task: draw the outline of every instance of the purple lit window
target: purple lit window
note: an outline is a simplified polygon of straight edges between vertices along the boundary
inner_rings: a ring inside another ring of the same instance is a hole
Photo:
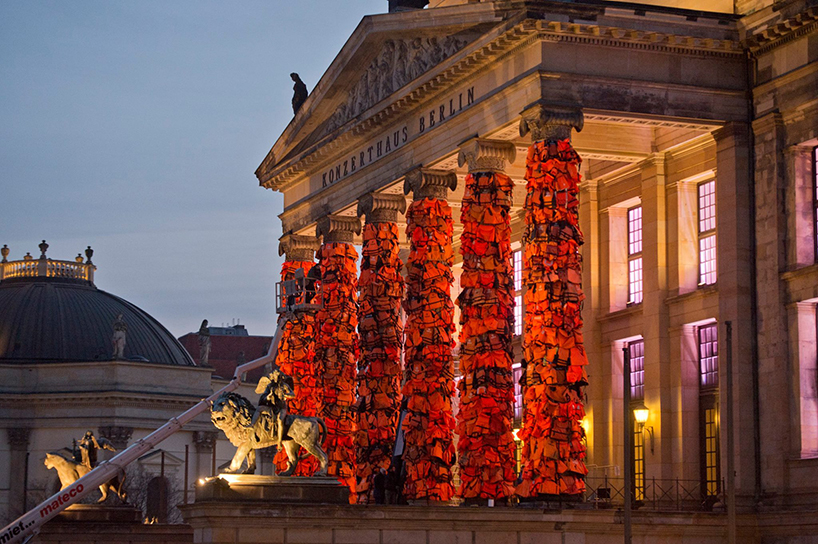
[[[698,332],[700,375],[700,385],[702,389],[714,389],[718,387],[718,329],[716,323],[699,327]]]
[[[710,285],[717,282],[716,225],[715,180],[698,184],[698,221],[699,243],[699,285]]]
[[[628,343],[628,349],[630,365],[631,400],[644,400],[644,340],[638,340]]]
[[[628,281],[629,305],[641,303],[643,299],[643,272],[642,249],[642,210],[641,206],[628,209]]]

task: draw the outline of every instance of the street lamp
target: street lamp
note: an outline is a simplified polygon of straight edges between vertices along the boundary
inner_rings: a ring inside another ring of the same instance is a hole
[[[650,449],[652,455],[654,452],[654,430],[653,426],[645,426],[650,414],[649,409],[641,402],[633,408],[634,419],[639,426],[640,431],[648,431],[650,438]]]

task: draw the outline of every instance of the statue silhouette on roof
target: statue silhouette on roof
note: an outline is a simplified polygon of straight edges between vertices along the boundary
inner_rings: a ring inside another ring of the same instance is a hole
[[[306,101],[308,94],[307,88],[306,86],[297,73],[291,73],[290,76],[295,83],[293,87],[294,93],[292,100],[293,113],[296,114],[302,105]]]

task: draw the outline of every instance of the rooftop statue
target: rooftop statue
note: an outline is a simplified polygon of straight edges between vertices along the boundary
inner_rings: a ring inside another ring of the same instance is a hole
[[[123,314],[119,313],[113,323],[113,334],[112,338],[113,352],[112,360],[120,360],[125,359],[124,355],[124,351],[126,343],[127,324],[125,322],[123,318]]]
[[[308,92],[306,86],[297,73],[291,73],[290,76],[295,83],[293,87],[294,93],[292,100],[293,113],[296,114],[302,105],[306,100],[308,96]]]
[[[208,321],[206,318],[202,323],[198,332],[199,354],[199,365],[203,367],[209,366],[209,357],[211,350],[211,342]]]
[[[256,450],[272,446],[283,447],[288,457],[288,468],[279,476],[291,476],[299,460],[311,454],[318,459],[320,466],[316,476],[326,475],[328,458],[321,445],[327,436],[326,426],[321,418],[292,415],[286,413],[286,400],[293,397],[291,378],[275,368],[270,375],[261,379],[255,392],[262,392],[258,409],[244,396],[231,392],[227,392],[219,396],[211,407],[211,420],[216,427],[222,430],[237,450],[226,473],[238,473],[246,458],[247,466],[243,473],[254,474],[256,466]],[[297,457],[299,446],[308,452],[301,457]]]

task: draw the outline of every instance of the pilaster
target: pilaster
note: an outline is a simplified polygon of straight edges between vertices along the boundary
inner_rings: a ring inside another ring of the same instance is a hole
[[[212,431],[194,431],[193,435],[193,439],[196,456],[196,469],[195,474],[197,479],[211,476],[212,468],[212,460],[215,446],[217,442],[218,432]]]
[[[787,448],[788,418],[786,377],[787,346],[782,302],[779,293],[770,298],[762,292],[772,290],[779,292],[778,259],[783,256],[783,245],[771,239],[769,245],[761,247],[765,238],[776,238],[781,231],[776,226],[779,214],[776,202],[779,198],[775,191],[758,190],[766,175],[760,172],[756,174],[755,218],[753,208],[753,181],[750,176],[749,126],[741,123],[731,123],[713,133],[716,143],[717,285],[719,297],[719,353],[726,353],[724,340],[725,322],[730,320],[733,326],[734,422],[736,481],[737,492],[744,496],[754,492],[755,474],[754,450],[761,444],[762,472],[773,471],[762,479],[761,487],[766,487],[765,481],[782,483]],[[753,265],[758,271],[759,312],[766,306],[772,312],[758,319],[759,328],[775,327],[767,332],[772,344],[765,346],[760,335],[756,344],[754,320],[756,313],[753,307]],[[760,364],[760,404],[755,407],[761,418],[761,429],[755,430],[753,403],[753,374],[757,355],[755,345],[767,351],[769,363]],[[762,144],[770,159],[778,163],[780,151]],[[756,229],[757,252],[754,263],[752,228]],[[727,399],[724,380],[721,380],[719,399]],[[726,444],[727,425],[722,425],[721,443]],[[720,357],[720,376],[724,376],[725,357]],[[722,474],[726,474],[726,455],[722,455]],[[757,147],[756,156],[760,161],[768,160],[761,157]],[[763,123],[756,122],[753,129],[761,127]],[[768,136],[762,136],[756,143],[766,140]],[[757,164],[762,171],[769,166]]]
[[[661,152],[646,160],[642,166],[642,194],[643,270],[642,333],[645,349],[645,404],[650,410],[650,418],[646,425],[654,427],[655,439],[655,448],[653,453],[646,449],[645,465],[647,478],[655,477],[663,479],[671,479],[672,459],[671,451],[672,421],[670,399],[671,362],[668,337],[669,313],[665,300],[667,296],[667,249],[666,156]]]
[[[98,429],[98,435],[109,440],[118,451],[124,450],[128,445],[133,433],[134,428],[125,426],[118,426],[111,425],[107,426],[100,426]]]
[[[9,447],[9,464],[7,468],[9,472],[8,507],[8,514],[10,519],[15,519],[26,512],[25,496],[26,488],[26,460],[30,439],[31,429],[23,427],[6,428]]]

